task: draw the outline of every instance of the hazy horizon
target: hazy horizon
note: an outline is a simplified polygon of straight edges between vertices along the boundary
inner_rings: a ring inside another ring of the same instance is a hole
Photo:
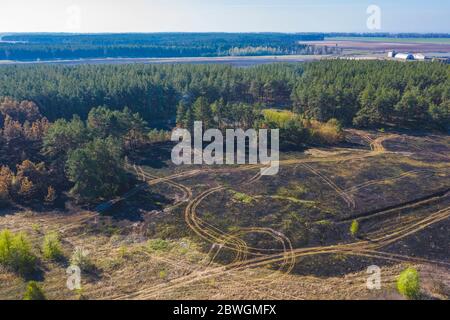
[[[386,0],[343,0],[339,1],[325,0],[257,0],[193,0],[189,1],[175,0],[131,0],[126,3],[116,0],[109,1],[105,0],[90,1],[86,0],[43,0],[37,3],[26,0],[17,0],[12,3],[1,4],[3,17],[0,21],[0,33],[22,33],[26,32],[41,33],[146,33],[173,32],[222,32],[231,33],[266,32],[289,33],[315,32],[402,33],[450,33],[450,20],[448,16],[450,9],[450,3],[437,0],[424,2],[416,0],[400,0],[393,2]],[[371,4],[379,7],[381,20],[380,28],[370,29],[366,26],[370,14],[366,11]]]

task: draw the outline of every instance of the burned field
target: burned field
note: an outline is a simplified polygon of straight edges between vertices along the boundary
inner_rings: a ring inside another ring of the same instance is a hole
[[[83,293],[70,292],[65,287],[64,265],[42,264],[42,275],[46,291],[60,298],[75,299],[81,294],[86,298],[175,299],[241,299],[245,298],[272,299],[346,299],[396,297],[394,281],[403,267],[413,265],[420,270],[423,279],[422,294],[424,298],[448,298],[450,283],[449,219],[450,211],[450,140],[448,136],[416,136],[351,130],[346,132],[348,144],[334,148],[309,149],[302,152],[283,153],[280,160],[280,173],[274,176],[261,176],[259,165],[227,166],[174,166],[170,161],[170,148],[153,150],[159,157],[139,154],[129,159],[129,168],[146,186],[137,194],[124,201],[106,216],[88,212],[4,215],[0,217],[0,230],[11,225],[32,235],[37,246],[42,237],[42,231],[36,232],[38,223],[43,230],[58,230],[64,234],[64,250],[70,252],[75,246],[85,246],[91,255],[98,271],[83,279]],[[365,287],[367,266],[378,265],[383,270],[383,287],[381,291],[370,291]],[[9,297],[19,293],[24,284],[14,275],[1,275],[0,296]],[[351,233],[350,227],[357,220],[359,229]]]

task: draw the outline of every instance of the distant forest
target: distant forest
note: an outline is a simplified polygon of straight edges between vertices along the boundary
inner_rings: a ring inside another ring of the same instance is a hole
[[[71,119],[74,114],[85,120],[93,107],[106,106],[114,110],[121,110],[126,106],[133,112],[137,112],[150,124],[155,126],[174,124],[178,108],[178,118],[183,118],[198,98],[203,98],[209,105],[218,101],[223,104],[241,103],[262,108],[277,108],[286,109],[323,122],[336,119],[344,125],[370,128],[395,127],[449,130],[450,118],[450,66],[442,63],[405,63],[382,61],[350,61],[335,60],[308,63],[263,65],[249,68],[213,65],[89,65],[72,67],[66,66],[0,66],[0,96],[10,97],[19,101],[30,100],[38,105],[40,113],[51,121],[61,118]]]
[[[0,45],[0,60],[15,60],[19,61],[36,60],[71,59],[119,57],[132,58],[152,57],[156,58],[169,57],[207,57],[241,55],[251,56],[260,55],[282,55],[326,53],[321,49],[316,49],[307,45],[299,44],[299,41],[318,40],[323,40],[323,34],[308,34],[246,33],[241,34],[225,33],[155,33],[153,34],[86,34],[82,35],[64,34],[16,34],[3,36]],[[329,48],[330,53],[335,49]]]
[[[0,47],[0,60],[30,61],[43,60],[105,58],[152,58],[197,57],[244,56],[284,55],[307,54],[328,54],[339,53],[342,49],[335,47],[326,47],[300,44],[299,41],[320,41],[328,37],[344,36],[361,37],[385,37],[412,38],[416,37],[439,38],[449,38],[450,34],[407,34],[371,33],[367,34],[353,33],[297,33],[293,34],[273,33],[156,33],[146,34],[142,33],[120,34],[88,34],[27,33],[23,34],[10,34],[1,36]]]

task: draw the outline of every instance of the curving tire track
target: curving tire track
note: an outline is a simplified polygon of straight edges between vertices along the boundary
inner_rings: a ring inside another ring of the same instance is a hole
[[[448,264],[440,262],[379,251],[379,249],[400,240],[448,218],[450,214],[450,208],[446,208],[434,213],[429,216],[399,228],[395,228],[386,234],[374,238],[368,241],[360,241],[352,243],[310,248],[293,249],[288,238],[274,230],[266,228],[244,228],[233,234],[227,234],[199,218],[196,211],[198,206],[208,197],[227,188],[222,186],[218,186],[200,194],[190,201],[185,210],[185,220],[187,224],[195,234],[209,243],[220,246],[209,262],[205,270],[199,270],[173,280],[168,284],[161,284],[135,293],[130,297],[142,299],[153,298],[171,290],[210,278],[243,270],[277,264],[281,264],[280,269],[269,276],[251,281],[256,283],[263,282],[266,286],[269,279],[280,276],[280,274],[287,275],[295,265],[296,260],[301,257],[317,255],[338,253],[340,254],[375,258],[400,262],[431,263],[448,266]],[[279,162],[284,165],[300,164],[317,175],[338,193],[349,206],[355,206],[355,202],[349,192],[377,183],[373,181],[354,187],[349,190],[343,190],[338,187],[327,177],[313,169],[307,163],[355,160],[375,156],[386,151],[382,143],[393,136],[382,137],[375,140],[366,135],[365,140],[370,142],[372,152],[361,155],[342,156],[332,157],[332,159],[292,159]],[[271,235],[276,240],[282,242],[283,250],[279,253],[266,253],[267,249],[249,247],[240,237],[250,233],[262,233]],[[215,258],[224,247],[236,252],[236,258],[231,264],[210,268]],[[164,178],[160,178],[146,174],[141,170],[142,177],[155,179],[154,183],[168,183],[181,189],[187,188],[170,180],[181,176],[180,174]],[[250,165],[236,168],[236,170],[260,169],[261,165]],[[247,181],[241,184],[248,184],[254,182],[261,178],[261,174],[259,173]],[[410,172],[401,176],[407,176],[414,173]],[[191,192],[189,199],[193,196]]]

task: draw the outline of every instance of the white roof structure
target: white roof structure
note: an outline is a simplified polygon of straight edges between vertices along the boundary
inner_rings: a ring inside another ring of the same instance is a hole
[[[423,54],[419,53],[420,54],[416,54],[412,55],[414,56],[414,59],[419,60],[425,60],[426,58],[427,57]]]
[[[406,60],[414,60],[414,56],[412,54],[404,53],[399,53],[395,55],[396,60],[397,59]]]

